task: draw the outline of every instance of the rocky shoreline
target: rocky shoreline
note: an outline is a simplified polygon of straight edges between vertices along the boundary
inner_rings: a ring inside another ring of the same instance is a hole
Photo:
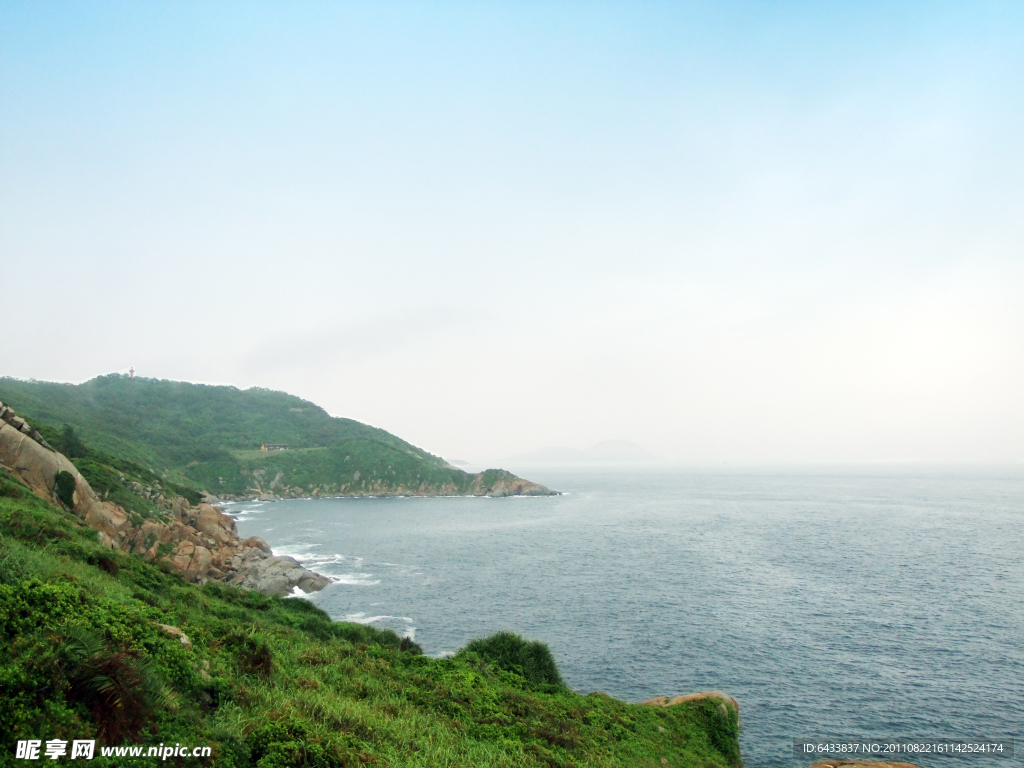
[[[552,491],[548,493],[509,493],[485,494],[430,493],[386,492],[364,493],[287,494],[279,495],[273,493],[251,494],[203,494],[203,502],[212,505],[260,502],[273,502],[289,500],[339,499],[419,498],[509,498],[517,496],[561,495],[560,492]]]
[[[67,472],[74,480],[72,503],[66,507],[97,532],[100,542],[109,549],[139,555],[147,560],[160,561],[192,583],[220,582],[273,595],[287,595],[297,587],[307,593],[319,590],[331,582],[329,578],[303,568],[294,558],[274,555],[267,543],[256,537],[240,540],[234,519],[208,502],[192,507],[185,498],[159,499],[163,514],[156,519],[142,520],[111,501],[101,500],[71,461],[55,450],[9,407],[0,404],[0,465],[20,479],[37,495],[56,505],[64,506],[57,493],[57,476]]]
[[[479,475],[468,493],[460,493],[455,486],[421,487],[411,489],[400,486],[395,488],[379,484],[367,490],[351,491],[341,491],[315,488],[311,491],[298,488],[285,488],[278,492],[273,489],[255,491],[245,494],[204,494],[204,502],[212,504],[301,499],[333,498],[414,498],[451,497],[478,497],[501,498],[517,496],[554,496],[562,494],[541,485],[504,472],[494,483],[486,484]]]
[[[10,407],[0,403],[0,464],[21,480],[36,494],[53,503],[61,505],[56,489],[58,473],[66,472],[74,478],[73,503],[67,507],[96,531],[104,546],[165,563],[193,583],[221,582],[280,596],[291,593],[297,587],[306,593],[322,589],[331,579],[303,568],[294,558],[274,555],[270,547],[258,537],[240,540],[234,520],[217,505],[229,502],[277,501],[287,499],[435,497],[455,496],[494,497],[558,495],[555,491],[501,470],[478,474],[468,490],[449,486],[408,488],[390,486],[379,481],[365,489],[340,491],[336,487],[286,488],[258,488],[247,494],[204,495],[203,502],[194,507],[181,496],[166,498],[159,482],[152,488],[131,481],[127,489],[152,503],[161,513],[154,519],[144,520],[111,501],[100,498],[70,460],[56,450]]]

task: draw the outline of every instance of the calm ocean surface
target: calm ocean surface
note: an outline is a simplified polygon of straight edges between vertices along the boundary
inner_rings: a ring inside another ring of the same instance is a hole
[[[569,685],[578,692],[602,691],[629,701],[706,690],[722,690],[741,704],[742,752],[747,767],[809,765],[792,756],[792,738],[985,737],[1018,739],[1015,759],[916,758],[920,766],[1023,765],[1024,694],[1024,470],[887,469],[779,471],[517,470],[566,494],[556,498],[331,499],[231,505],[242,536],[259,535],[275,549],[338,581],[311,599],[337,619],[372,623],[414,637],[429,656],[454,652],[472,638],[506,628],[549,644]]]

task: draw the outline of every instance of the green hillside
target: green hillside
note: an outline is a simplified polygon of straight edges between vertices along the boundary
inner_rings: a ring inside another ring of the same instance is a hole
[[[127,756],[104,755],[104,750],[167,745],[208,750],[205,757],[173,757],[165,764],[225,768],[340,768],[373,765],[400,768],[580,768],[584,766],[734,768],[740,765],[737,710],[725,701],[707,698],[666,707],[632,705],[600,694],[580,695],[565,687],[546,647],[505,633],[473,644],[452,658],[423,657],[415,644],[388,631],[334,621],[306,600],[274,598],[221,585],[195,586],[159,564],[101,546],[96,533],[73,514],[39,499],[15,476],[0,467],[0,699],[5,705],[0,735],[0,767],[26,764],[15,755],[18,742],[95,740],[94,766],[139,764]]]
[[[387,432],[349,419],[332,417],[319,406],[286,393],[257,388],[246,389],[139,378],[111,374],[78,385],[0,378],[0,400],[13,406],[22,416],[54,428],[71,424],[89,446],[151,470],[157,476],[223,497],[271,492],[277,495],[406,493],[413,494],[450,494],[485,493],[497,483],[516,482],[515,476],[495,470],[473,476]],[[263,443],[288,444],[286,452],[260,452]]]

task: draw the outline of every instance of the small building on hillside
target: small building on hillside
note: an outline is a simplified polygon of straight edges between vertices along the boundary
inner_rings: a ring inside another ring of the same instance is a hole
[[[288,444],[279,444],[263,443],[260,450],[265,452],[268,451],[282,451],[288,449]]]

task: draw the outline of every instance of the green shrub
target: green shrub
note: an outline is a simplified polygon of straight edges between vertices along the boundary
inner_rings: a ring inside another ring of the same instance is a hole
[[[218,644],[233,648],[237,656],[239,670],[246,675],[258,675],[268,680],[274,668],[273,656],[266,638],[262,633],[235,630],[230,632],[220,640]]]
[[[76,485],[75,477],[69,472],[62,470],[55,475],[55,488],[59,499],[64,506],[70,509],[74,506],[74,496]]]
[[[487,637],[471,641],[456,657],[471,651],[487,662],[499,668],[519,674],[534,684],[564,685],[553,656],[546,644],[538,641],[528,641],[515,633],[503,631]]]
[[[331,748],[324,745],[308,727],[300,721],[293,719],[282,722],[272,722],[255,729],[249,740],[252,761],[259,768],[336,768],[359,763],[358,757],[345,748]]]
[[[706,698],[691,702],[690,706],[696,716],[695,721],[703,728],[711,745],[729,760],[730,764],[739,764],[741,760],[739,748],[739,713],[735,708],[719,699]]]

